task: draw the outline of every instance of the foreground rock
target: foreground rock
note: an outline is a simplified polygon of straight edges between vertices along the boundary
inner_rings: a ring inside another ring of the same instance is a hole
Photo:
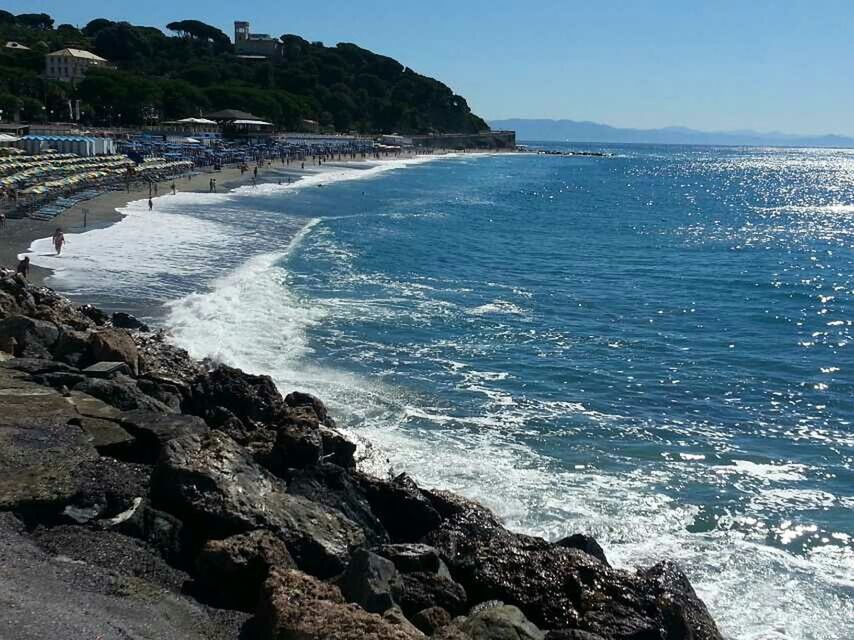
[[[323,583],[298,571],[292,570],[285,571],[275,570],[265,585],[259,612],[264,637],[273,640],[288,640],[295,638],[302,640],[411,640],[424,637],[405,626],[395,625],[378,615],[369,613],[357,606],[344,603],[344,599],[337,587]]]
[[[287,493],[281,481],[255,463],[245,450],[224,433],[214,431],[204,435],[190,434],[171,440],[165,447],[162,459],[155,472],[153,490],[157,501],[169,511],[181,514],[198,531],[212,537],[223,537],[256,529],[275,531],[284,541],[299,567],[316,575],[327,577],[340,573],[346,566],[352,549],[364,543],[364,534],[356,524],[335,510]]]
[[[75,559],[68,556],[66,543],[55,536],[45,551],[28,539],[21,524],[8,514],[0,513],[0,599],[3,603],[3,613],[0,617],[0,637],[21,640],[43,640],[47,638],[99,638],[103,640],[126,640],[130,638],[154,638],[168,640],[219,640],[236,639],[247,620],[247,615],[232,614],[227,617],[200,605],[168,588],[133,575],[94,564],[91,555],[84,560],[82,553]],[[104,546],[102,541],[83,541],[75,548],[94,551]],[[113,560],[126,557],[124,546]]]

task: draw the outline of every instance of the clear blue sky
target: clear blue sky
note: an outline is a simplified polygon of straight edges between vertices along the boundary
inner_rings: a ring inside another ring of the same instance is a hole
[[[232,36],[234,19],[250,20],[254,32],[293,33],[329,44],[348,41],[393,57],[420,72],[442,80],[468,99],[475,112],[487,118],[543,117],[591,120],[628,127],[686,126],[709,130],[759,129],[813,134],[830,132],[854,135],[854,1],[850,0],[649,0],[645,1],[565,0],[354,0],[221,2],[214,0],[5,0],[2,7],[14,13],[47,11],[60,22],[81,25],[96,17],[161,27],[176,19],[197,19],[216,25]]]

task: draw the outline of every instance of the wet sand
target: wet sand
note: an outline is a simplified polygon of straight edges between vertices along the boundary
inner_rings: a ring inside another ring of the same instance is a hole
[[[7,220],[5,228],[0,229],[0,267],[15,268],[21,254],[27,252],[33,241],[51,236],[58,227],[69,233],[80,233],[84,231],[111,225],[124,217],[116,210],[135,200],[146,199],[149,195],[149,188],[146,184],[140,188],[133,188],[129,191],[111,191],[85,202],[78,203],[51,220],[43,221],[28,218]],[[250,170],[241,175],[239,168],[227,168],[213,172],[203,172],[190,178],[180,177],[175,179],[176,190],[180,192],[208,192],[210,179],[216,178],[218,192],[223,192],[252,183],[254,165],[250,165]],[[279,163],[259,169],[258,184],[335,170],[345,166],[358,166],[364,164],[365,160],[341,160],[318,166],[309,160],[304,170],[295,162],[285,166]],[[51,273],[51,269],[30,265],[30,281],[40,286]],[[159,183],[159,196],[165,196],[171,193],[171,179]],[[84,208],[86,211],[86,225],[84,228]]]

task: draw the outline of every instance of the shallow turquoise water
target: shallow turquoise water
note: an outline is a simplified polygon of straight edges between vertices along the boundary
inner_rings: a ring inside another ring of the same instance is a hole
[[[372,444],[366,465],[409,471],[423,482],[461,490],[497,509],[511,527],[554,538],[580,529],[597,535],[617,565],[645,564],[666,556],[679,558],[728,635],[739,638],[854,638],[854,430],[854,153],[849,151],[660,147],[612,146],[613,158],[575,158],[516,155],[457,157],[383,171],[342,173],[339,180],[293,189],[270,187],[224,196],[159,198],[155,219],[130,206],[128,218],[112,228],[71,239],[56,285],[83,297],[96,291],[107,304],[168,305],[163,319],[175,328],[176,340],[197,355],[212,355],[247,369],[272,374],[284,389],[299,385],[326,398],[353,434]]]

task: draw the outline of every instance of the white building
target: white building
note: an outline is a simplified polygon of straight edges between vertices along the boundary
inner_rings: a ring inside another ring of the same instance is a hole
[[[76,82],[82,80],[90,67],[110,67],[109,62],[93,53],[79,49],[67,48],[46,55],[46,62],[45,75],[47,79],[68,82]]]

